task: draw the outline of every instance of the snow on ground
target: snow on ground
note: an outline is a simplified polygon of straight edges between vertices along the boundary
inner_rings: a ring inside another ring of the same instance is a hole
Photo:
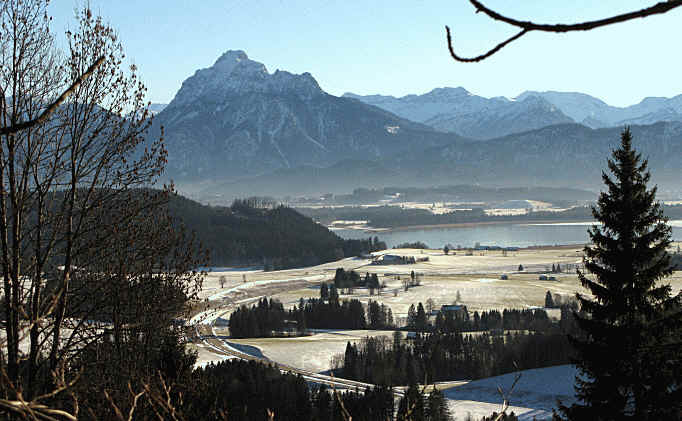
[[[420,303],[426,305],[428,299],[432,299],[436,309],[443,305],[453,304],[459,291],[461,299],[458,303],[466,305],[469,312],[496,309],[514,308],[520,309],[544,306],[546,291],[565,296],[573,296],[575,292],[588,293],[581,285],[575,274],[556,275],[558,281],[538,281],[538,274],[513,274],[506,280],[465,275],[429,275],[422,278],[421,285],[404,291],[402,281],[380,275],[379,280],[387,282],[387,288],[379,295],[370,296],[366,288],[356,288],[353,294],[341,294],[342,299],[357,299],[366,304],[370,300],[377,301],[390,307],[394,317],[404,317],[407,313],[410,305]]]
[[[317,372],[322,372],[331,369],[331,360],[334,355],[343,354],[348,342],[358,342],[363,338],[369,336],[385,336],[391,339],[393,331],[349,330],[328,330],[310,336],[283,338],[229,339],[231,345],[246,345],[256,348],[263,355],[271,360],[286,364],[300,369]],[[216,328],[216,332],[222,332]]]
[[[217,300],[237,291],[273,284],[289,282],[296,280],[301,280],[313,282],[318,281],[322,281],[327,276],[323,275],[315,275],[311,276],[307,276],[298,278],[274,279],[262,280],[257,281],[245,282],[241,284],[221,291],[208,297],[209,301]]]
[[[478,274],[515,272],[519,264],[523,264],[526,271],[541,271],[553,264],[559,263],[563,266],[568,263],[572,264],[581,262],[582,252],[582,246],[573,246],[571,247],[550,247],[539,249],[521,249],[514,251],[473,251],[471,255],[466,255],[466,250],[454,250],[447,255],[441,250],[403,249],[393,249],[375,253],[376,255],[387,254],[416,257],[416,259],[428,257],[429,261],[408,265],[372,265],[362,269],[371,272],[386,273],[409,274],[411,270],[427,274]]]
[[[237,358],[229,356],[216,354],[212,352],[209,348],[202,344],[192,344],[190,348],[192,350],[197,350],[197,360],[194,366],[194,368],[204,367],[211,363],[217,363],[222,361]]]
[[[510,405],[508,413],[512,411],[523,421],[537,420],[551,419],[552,411],[557,405],[557,398],[565,404],[570,404],[574,402],[574,381],[577,370],[573,365],[564,365],[551,367],[521,371],[521,377],[509,399]],[[465,385],[444,390],[451,413],[455,419],[464,419],[469,412],[475,419],[491,415],[493,411],[500,411],[502,400],[498,391],[498,385],[505,393],[510,389],[517,373],[511,373],[503,375],[469,382]]]
[[[310,267],[267,272],[247,268],[243,270],[228,268],[224,271],[213,270],[206,274],[199,297],[200,299],[219,300],[228,295],[251,288],[266,286],[270,284],[285,283],[291,281],[306,280],[312,283],[325,278],[333,278],[336,268],[341,267],[348,269],[356,268],[368,264],[370,260],[355,258],[346,258],[337,261]],[[225,285],[221,288],[220,277],[225,277]]]

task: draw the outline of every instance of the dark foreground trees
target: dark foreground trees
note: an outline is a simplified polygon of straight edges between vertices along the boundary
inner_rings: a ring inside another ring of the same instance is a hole
[[[114,402],[123,413],[133,406],[132,391],[136,394],[162,377],[170,381],[193,366],[171,321],[186,311],[186,301],[196,293],[200,279],[192,270],[199,262],[194,256],[194,250],[164,209],[172,190],[154,191],[145,189],[157,180],[167,157],[161,140],[146,142],[149,123],[144,96],[145,89],[136,76],[134,66],[125,70],[122,65],[124,54],[115,31],[85,8],[80,10],[75,30],[68,32],[64,51],[58,51],[49,24],[46,0],[9,0],[0,2],[0,124],[4,127],[24,127],[17,131],[0,131],[0,264],[2,272],[1,316],[3,320],[0,359],[0,417],[34,419],[112,419]],[[59,104],[50,115],[44,113],[49,104]]]
[[[584,316],[576,314],[575,319],[583,334],[572,338],[578,357],[576,362],[582,374],[576,379],[577,396],[583,401],[562,410],[569,420],[642,420],[679,419],[682,409],[682,311],[680,294],[672,298],[670,286],[660,282],[671,273],[670,258],[665,249],[670,245],[670,227],[665,223],[660,204],[655,201],[656,188],[646,189],[650,178],[646,161],[633,149],[630,131],[626,128],[622,134],[620,147],[613,152],[613,159],[607,162],[612,176],[604,174],[602,178],[608,190],[600,195],[597,207],[593,209],[594,217],[604,225],[595,226],[589,232],[593,245],[585,248],[585,267],[588,273],[578,273],[582,284],[590,290],[594,298],[578,295]]]

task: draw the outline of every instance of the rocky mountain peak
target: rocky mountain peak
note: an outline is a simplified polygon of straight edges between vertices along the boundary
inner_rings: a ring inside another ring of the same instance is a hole
[[[471,96],[472,94],[464,88],[460,86],[455,88],[450,87],[436,88],[432,90],[423,96],[435,99],[436,98],[444,100],[459,98],[464,97]]]
[[[216,64],[223,62],[234,62],[234,61],[238,62],[244,60],[249,60],[248,55],[242,50],[228,50],[220,56],[216,62]]]
[[[303,100],[310,100],[313,96],[325,94],[310,73],[305,73],[298,75],[278,70],[272,74],[268,72],[266,66],[262,63],[249,59],[248,55],[242,50],[228,50],[217,59],[213,66],[203,69],[197,70],[194,75],[185,80],[169,107],[170,110],[177,107],[182,107],[198,102],[219,105],[229,101],[232,97],[251,94],[290,95],[296,96]]]
[[[249,59],[248,55],[243,50],[229,50],[220,56],[212,67],[204,70],[211,70],[214,74],[231,75],[238,69],[243,73],[253,72],[260,73],[267,73],[266,67],[261,63]]]

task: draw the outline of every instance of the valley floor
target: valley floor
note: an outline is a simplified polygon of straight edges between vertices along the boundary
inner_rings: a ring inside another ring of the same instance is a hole
[[[453,302],[458,293],[470,312],[509,308],[541,308],[544,304],[546,290],[565,297],[588,292],[580,285],[575,272],[554,274],[556,281],[541,281],[538,277],[558,262],[562,267],[579,263],[582,258],[582,247],[572,246],[521,249],[504,255],[501,251],[477,252],[473,255],[444,255],[441,250],[397,249],[381,252],[406,256],[429,257],[429,261],[410,265],[371,265],[371,259],[349,258],[319,266],[271,272],[224,269],[208,273],[191,322],[213,332],[212,343],[198,341],[190,345],[199,352],[199,364],[231,358],[215,346],[239,347],[240,351],[310,372],[323,372],[330,369],[332,356],[343,353],[347,342],[356,342],[365,336],[392,335],[391,331],[350,331],[334,330],[317,332],[310,336],[294,338],[228,339],[229,329],[213,325],[218,318],[229,319],[230,313],[239,305],[250,304],[263,297],[276,298],[287,308],[298,304],[300,298],[319,297],[320,283],[332,282],[336,268],[379,274],[380,281],[388,285],[381,295],[370,296],[367,289],[357,288],[350,294],[342,294],[341,298],[355,298],[365,303],[372,299],[389,306],[397,319],[404,318],[410,305],[433,299],[436,308]],[[522,419],[543,418],[551,413],[557,398],[570,402],[573,391],[574,368],[568,366],[525,371],[511,399],[512,408]],[[469,411],[476,418],[500,409],[501,400],[497,391],[498,382],[502,387],[514,377],[507,375],[473,382],[446,390],[450,408],[456,419],[463,419]],[[407,277],[412,270],[423,275],[421,285],[404,291],[399,277]],[[668,279],[675,295],[682,290],[682,272],[677,271]],[[559,318],[559,310],[549,309],[549,316]],[[220,284],[220,276],[227,278],[223,288]],[[524,271],[517,272],[519,263],[524,265]],[[508,275],[507,281],[499,279],[502,274]]]

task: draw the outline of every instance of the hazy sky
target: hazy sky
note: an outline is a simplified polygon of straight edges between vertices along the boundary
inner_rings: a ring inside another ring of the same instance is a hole
[[[598,97],[613,105],[624,106],[638,102],[646,96],[672,96],[682,93],[682,10],[584,33],[528,35],[486,61],[476,64],[455,63],[446,50],[444,24],[454,29],[456,51],[473,56],[493,46],[516,31],[479,13],[465,0],[377,0],[359,1],[337,0],[90,0],[91,8],[118,29],[128,56],[139,68],[152,102],[170,102],[184,80],[200,68],[210,67],[225,50],[242,49],[252,59],[264,63],[270,72],[280,69],[297,73],[310,72],[325,91],[339,96],[344,93],[401,95],[427,92],[436,87],[462,86],[473,93],[487,97],[501,95],[513,97],[525,90],[581,91]],[[485,4],[518,19],[553,23],[592,19],[645,7],[657,1],[613,0],[486,0]],[[76,24],[72,18],[77,4],[71,0],[53,0],[49,6],[55,32],[60,33]]]

